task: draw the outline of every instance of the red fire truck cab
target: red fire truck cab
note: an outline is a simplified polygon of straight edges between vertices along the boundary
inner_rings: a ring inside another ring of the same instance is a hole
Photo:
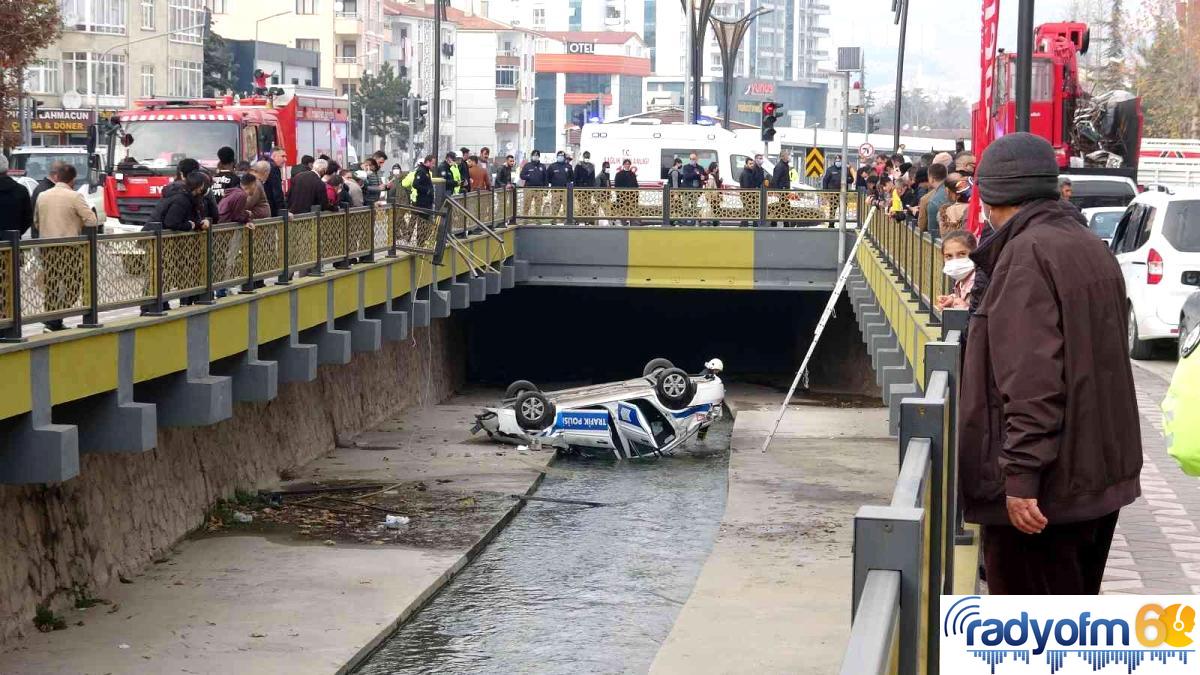
[[[267,96],[181,100],[149,99],[135,101],[134,108],[114,115],[107,133],[108,144],[105,165],[105,211],[125,224],[145,225],[165,186],[173,180],[179,160],[192,157],[208,170],[216,167],[218,149],[227,146],[234,150],[236,160],[252,162],[269,156],[274,149],[281,148],[287,153],[287,166],[295,165],[303,155],[326,155],[344,165],[348,156],[348,98],[335,96],[333,90],[292,86],[273,87]]]

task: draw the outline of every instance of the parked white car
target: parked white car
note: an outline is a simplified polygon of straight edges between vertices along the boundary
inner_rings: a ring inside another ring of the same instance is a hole
[[[1107,244],[1111,244],[1114,232],[1125,212],[1127,207],[1097,207],[1081,209],[1088,224],[1088,228]]]
[[[1152,354],[1154,340],[1178,339],[1183,305],[1190,294],[1200,286],[1200,190],[1175,193],[1147,192],[1137,196],[1127,209],[1115,231],[1111,247],[1121,265],[1127,289],[1129,320],[1128,343],[1132,359],[1148,359]]]
[[[53,162],[60,161],[74,166],[77,172],[76,189],[84,197],[101,224],[105,224],[106,218],[104,208],[104,193],[102,184],[92,184],[88,179],[89,175],[88,156],[86,148],[73,146],[20,146],[13,149],[10,155],[10,166],[9,175],[21,182],[32,193],[38,182],[46,177]]]

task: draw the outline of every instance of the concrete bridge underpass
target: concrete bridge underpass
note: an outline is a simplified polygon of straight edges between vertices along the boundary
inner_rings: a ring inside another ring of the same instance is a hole
[[[0,245],[0,327],[8,343],[0,347],[0,372],[10,392],[0,403],[0,484],[43,484],[70,480],[80,472],[80,453],[141,453],[156,447],[159,428],[211,426],[235,415],[234,402],[271,402],[282,384],[315,380],[318,366],[348,365],[357,353],[377,352],[385,341],[407,340],[413,331],[518,285],[573,287],[751,291],[818,291],[832,288],[837,272],[837,194],[809,191],[593,190],[521,189],[453,196],[442,211],[426,213],[401,205],[265,220],[251,229],[231,224],[196,233],[95,234],[69,239],[18,241]],[[67,318],[73,329],[41,335],[39,321]],[[162,309],[176,298],[193,304]]]

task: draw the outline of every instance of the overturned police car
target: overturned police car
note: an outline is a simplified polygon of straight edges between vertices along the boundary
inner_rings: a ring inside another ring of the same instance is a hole
[[[720,359],[709,359],[700,375],[690,375],[666,359],[656,358],[645,365],[642,377],[625,381],[547,392],[524,380],[511,383],[498,406],[485,408],[477,417],[471,433],[482,431],[499,440],[553,447],[570,453],[611,455],[619,459],[634,459],[668,454],[693,437],[703,437],[710,425],[723,414],[724,387],[719,375],[724,366]]]

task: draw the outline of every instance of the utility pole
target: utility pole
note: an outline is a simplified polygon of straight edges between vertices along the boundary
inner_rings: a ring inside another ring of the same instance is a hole
[[[692,87],[699,86],[694,80],[694,70],[693,63],[695,56],[695,5],[693,0],[684,0],[686,4],[686,14],[687,30],[686,39],[687,49],[685,59],[685,65],[686,69],[684,91],[684,124],[691,124],[695,122],[695,112],[693,108]]]
[[[902,95],[906,40],[909,0],[893,0],[893,9],[895,13],[895,22],[899,23],[900,29],[895,90],[894,116],[893,149],[898,152],[900,144]]]
[[[845,257],[846,214],[847,202],[847,187],[846,172],[849,165],[848,154],[848,130],[850,114],[850,101],[851,71],[844,71],[843,104],[843,131],[841,160],[842,165],[839,171],[839,182],[840,186],[839,205],[838,264],[842,265],[846,262]]]
[[[1019,0],[1018,19],[1018,36],[1015,80],[1016,130],[1020,132],[1029,132],[1030,126],[1032,63],[1032,56],[1034,37],[1034,0]]]
[[[441,52],[443,0],[435,0],[434,13],[434,34],[433,47],[434,51],[433,66],[433,90],[431,96],[431,118],[430,143],[431,151],[435,158],[435,162],[440,160],[439,148],[440,134],[441,73]]]

